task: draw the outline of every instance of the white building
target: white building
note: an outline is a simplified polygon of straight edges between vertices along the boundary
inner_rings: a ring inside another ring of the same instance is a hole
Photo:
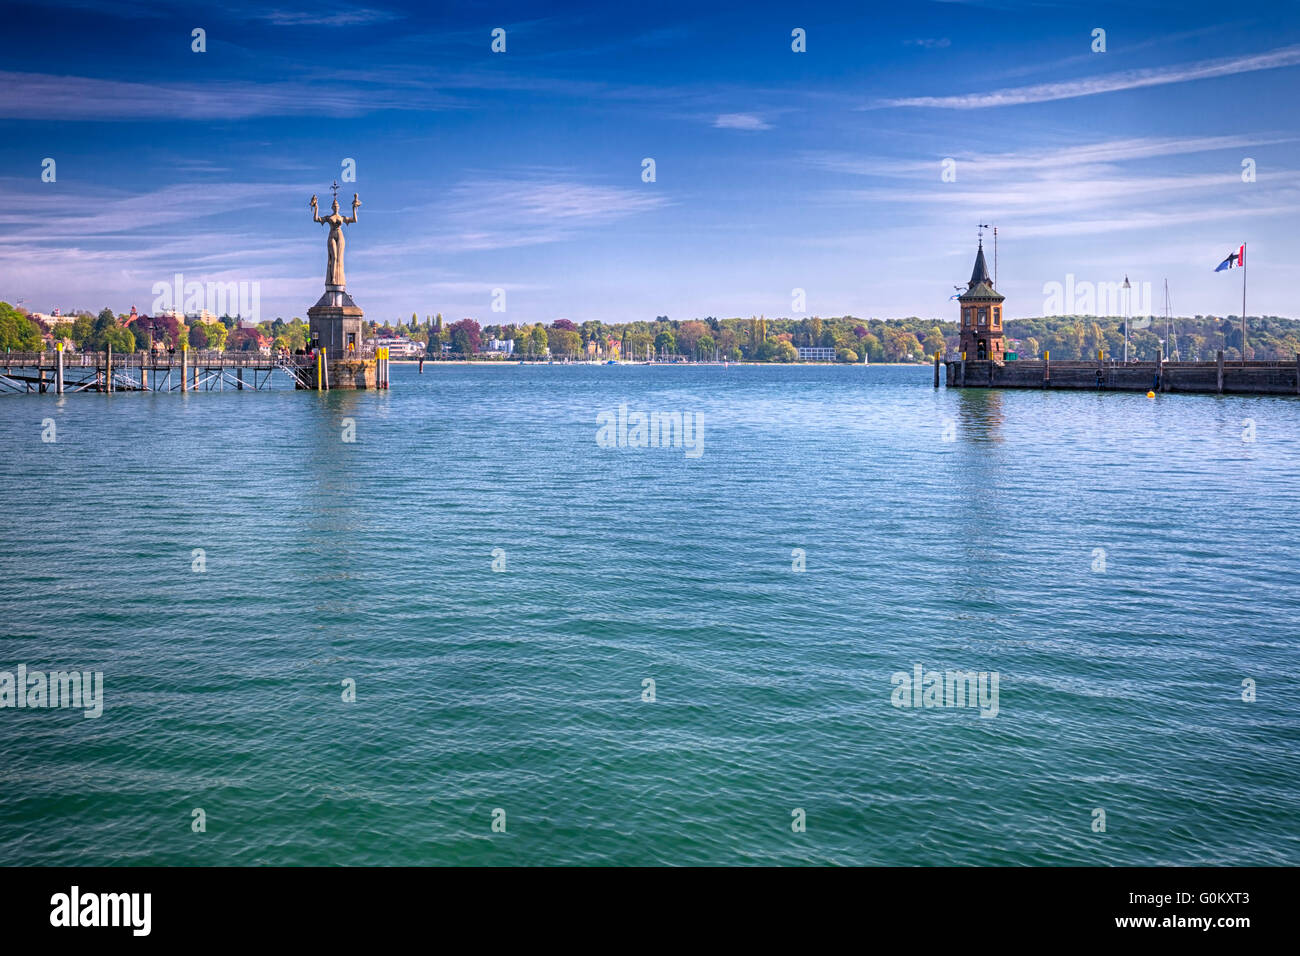
[[[41,313],[35,312],[29,313],[30,317],[47,325],[70,324],[75,321],[76,316],[71,315],[67,316],[61,315],[59,309],[55,308],[51,313]]]
[[[402,337],[377,337],[366,340],[365,345],[370,348],[382,347],[389,349],[390,358],[398,359],[409,358],[415,358],[425,353],[426,348],[424,344]]]

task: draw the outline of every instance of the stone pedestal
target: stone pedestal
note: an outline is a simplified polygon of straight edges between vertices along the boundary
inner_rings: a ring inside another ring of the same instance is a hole
[[[344,288],[327,285],[325,292],[315,305],[308,309],[310,335],[316,348],[325,350],[328,367],[328,389],[373,389],[377,387],[377,362],[374,358],[361,359],[363,311],[352,299]],[[309,374],[310,388],[319,388],[314,367]]]
[[[328,376],[328,389],[359,390],[374,389],[378,388],[378,364],[375,359],[335,360],[329,358],[327,352]],[[317,382],[315,366],[307,370],[305,376],[306,384],[300,384],[298,388],[316,389],[321,388],[323,383]]]
[[[354,353],[359,355],[362,348],[362,328],[363,310],[357,305],[343,288],[327,286],[325,292],[315,305],[308,309],[309,330],[316,347],[325,349],[331,358],[342,358],[349,353],[348,345],[353,345]]]

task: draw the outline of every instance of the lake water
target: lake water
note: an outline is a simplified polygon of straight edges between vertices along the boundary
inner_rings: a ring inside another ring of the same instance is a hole
[[[0,709],[0,854],[7,863],[168,864],[1300,864],[1300,539],[1300,401],[1287,398],[933,390],[928,367],[527,367],[395,366],[390,392],[49,395],[0,399],[4,541],[0,556],[0,669],[102,671],[105,708],[96,720],[75,709]],[[627,410],[699,415],[700,448],[607,448],[596,442],[598,415]],[[986,706],[924,707],[894,690],[915,668],[985,673]]]

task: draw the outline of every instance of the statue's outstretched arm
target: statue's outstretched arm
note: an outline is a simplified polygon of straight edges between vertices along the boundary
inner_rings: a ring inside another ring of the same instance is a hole
[[[319,216],[318,201],[316,194],[311,197],[310,205],[312,209],[314,222],[321,223],[326,221]]]
[[[351,224],[357,222],[357,210],[361,204],[358,194],[354,193],[354,197],[352,205],[352,213],[351,217],[344,217],[343,222]]]

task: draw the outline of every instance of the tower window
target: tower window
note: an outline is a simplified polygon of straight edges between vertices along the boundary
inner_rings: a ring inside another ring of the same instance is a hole
[[[982,308],[979,311],[979,325],[984,327],[987,323],[987,310]]]

